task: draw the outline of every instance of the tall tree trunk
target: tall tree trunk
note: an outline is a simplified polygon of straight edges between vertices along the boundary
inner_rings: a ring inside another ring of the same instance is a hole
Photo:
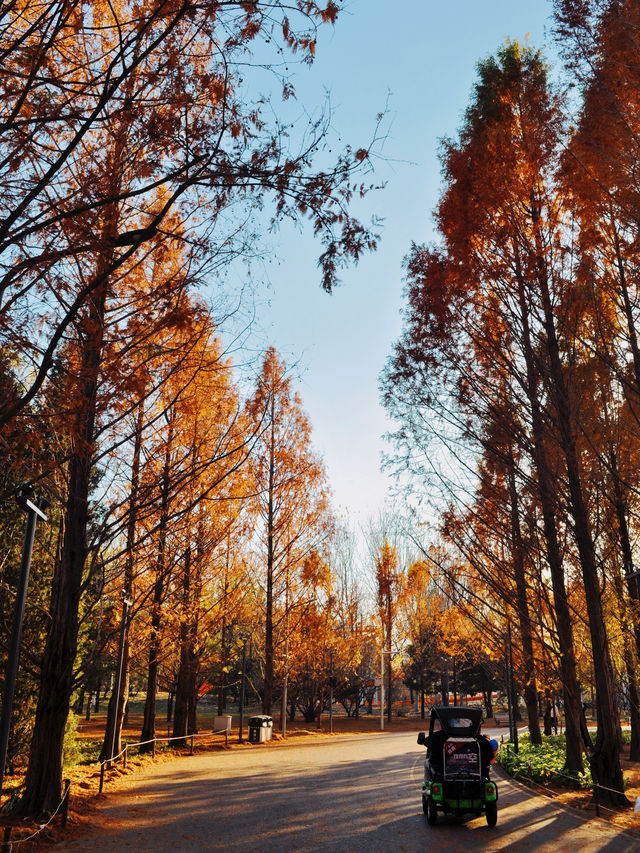
[[[615,221],[611,225],[614,238],[614,247],[616,258],[616,262],[618,269],[618,276],[627,326],[629,344],[631,348],[636,386],[636,390],[640,395],[640,351],[633,313],[633,308],[631,298],[629,292],[626,271],[624,261],[622,255],[618,231]]]
[[[616,574],[614,580],[621,614],[623,635],[625,667],[627,671],[629,690],[631,727],[630,760],[640,761],[640,700],[636,675],[636,663],[629,638],[630,633],[628,623],[630,615],[633,625],[633,634],[635,642],[636,660],[640,660],[640,624],[637,617],[638,591],[637,579],[633,578],[627,581],[627,589],[631,603],[630,614],[624,595],[622,578]],[[627,509],[623,494],[623,487],[620,479],[615,450],[610,451],[610,467],[614,489],[614,502],[618,524],[619,539],[625,573],[630,573],[629,569],[633,566],[631,544],[627,520]]]
[[[186,746],[186,735],[195,733],[196,683],[196,656],[195,643],[197,635],[196,609],[197,605],[197,585],[192,580],[191,551],[188,547],[185,557],[183,611],[180,629],[180,661],[176,685],[173,737],[181,738],[181,740],[172,742],[177,746]]]
[[[387,670],[387,718],[389,723],[391,723],[392,715],[392,703],[393,699],[392,692],[392,671],[391,648],[392,635],[393,615],[393,609],[391,597],[391,590],[389,589],[387,600],[386,627],[386,649],[388,650],[386,672]]]
[[[273,698],[274,676],[273,618],[274,540],[274,499],[275,477],[275,395],[272,391],[271,403],[270,446],[267,519],[267,578],[266,601],[265,644],[265,666],[262,708],[264,714],[271,714],[271,710]]]
[[[160,634],[162,610],[165,589],[168,582],[166,547],[170,497],[170,473],[175,411],[172,408],[169,417],[169,425],[163,470],[161,490],[161,501],[156,562],[156,570],[152,608],[151,632],[148,663],[147,684],[141,739],[142,743],[152,741],[155,737],[156,700],[158,677],[158,658],[160,650]],[[152,745],[141,746],[141,751],[151,751]]]
[[[531,741],[534,745],[541,745],[542,741],[538,717],[538,696],[537,692],[532,629],[527,593],[524,556],[524,546],[522,538],[515,473],[515,462],[510,449],[507,460],[509,492],[511,507],[511,525],[513,566],[516,585],[516,607],[522,644],[524,676],[524,695],[527,711],[528,725]]]
[[[125,553],[124,594],[131,602],[133,597],[134,556],[135,546],[141,451],[144,416],[144,391],[138,406],[131,473],[130,493],[127,523],[127,536]],[[111,745],[113,741],[113,728],[115,724],[115,755],[121,752],[121,735],[129,693],[129,674],[130,655],[129,636],[130,618],[124,627],[125,633],[124,639],[121,683],[118,697],[113,693],[109,701],[105,734],[99,760],[104,761],[110,757]]]
[[[64,736],[73,686],[73,668],[77,651],[78,613],[83,574],[87,553],[88,500],[93,459],[98,379],[102,353],[107,286],[105,282],[94,291],[90,304],[82,347],[79,385],[75,399],[74,420],[72,430],[72,451],[69,466],[68,493],[65,514],[62,550],[54,568],[50,607],[51,621],[42,661],[39,694],[23,797],[18,807],[19,814],[37,816],[44,812],[53,812],[59,805],[62,793],[62,760]]]
[[[221,636],[220,657],[220,670],[218,694],[218,714],[221,715],[226,711],[227,669],[230,642],[229,631],[229,627],[227,617],[229,574],[230,539],[228,534],[227,541],[224,578],[223,583],[222,610],[222,617],[220,631]]]
[[[552,476],[548,464],[545,443],[545,430],[538,393],[538,378],[529,322],[529,311],[526,299],[524,281],[520,267],[517,246],[515,252],[517,266],[516,276],[522,327],[522,344],[527,374],[526,391],[529,402],[533,442],[533,457],[537,478],[545,541],[546,557],[550,572],[554,597],[554,606],[560,653],[560,666],[565,714],[566,769],[580,774],[584,769],[582,757],[582,737],[580,723],[582,713],[571,618],[565,583],[564,571],[557,533],[555,515],[556,500]]]
[[[180,644],[179,667],[176,682],[174,722],[172,736],[181,740],[172,741],[172,745],[178,747],[186,747],[186,739],[188,720],[189,688],[190,680],[189,674],[190,666],[190,632],[189,628],[190,586],[190,547],[185,551],[184,568],[182,615],[180,626]]]
[[[545,259],[539,227],[539,210],[536,198],[532,197],[533,222],[537,256],[537,277],[544,317],[545,343],[549,359],[550,376],[561,446],[565,460],[575,541],[578,551],[586,600],[594,663],[598,722],[595,750],[590,759],[593,778],[603,787],[601,797],[613,807],[628,805],[628,800],[623,792],[623,776],[620,764],[618,731],[619,721],[615,698],[615,681],[601,599],[594,547],[584,495],[569,398],[565,382],[548,283]]]

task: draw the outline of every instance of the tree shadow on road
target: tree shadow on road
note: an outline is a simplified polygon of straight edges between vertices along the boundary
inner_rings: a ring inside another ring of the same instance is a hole
[[[561,808],[506,780],[498,780],[500,793],[498,826],[489,829],[483,816],[465,821],[440,815],[436,827],[427,827],[421,808],[422,755],[413,750],[389,757],[342,760],[338,743],[332,765],[312,766],[302,752],[291,750],[277,759],[266,749],[255,749],[255,761],[239,766],[222,754],[214,758],[201,756],[163,767],[153,778],[139,779],[129,791],[109,795],[101,809],[100,832],[64,846],[65,851],[80,853],[98,848],[102,853],[180,851],[224,850],[233,853],[312,851],[439,851],[545,851],[578,853],[626,853],[638,849],[638,840],[619,832],[613,839],[610,828]]]

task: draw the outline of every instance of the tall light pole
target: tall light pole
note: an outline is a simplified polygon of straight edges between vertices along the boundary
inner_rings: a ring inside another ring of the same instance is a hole
[[[330,691],[329,717],[330,721],[330,733],[334,732],[333,731],[333,698],[334,680],[333,657],[336,649],[330,648],[328,652],[330,656],[330,681],[329,679]]]
[[[243,633],[240,637],[243,643],[242,654],[242,665],[241,674],[240,697],[239,720],[239,743],[243,742],[244,711],[245,697],[245,682],[246,660],[246,649],[247,635]]]
[[[0,720],[0,798],[2,793],[7,751],[10,731],[12,710],[21,641],[23,620],[37,518],[47,521],[44,511],[48,506],[48,502],[40,496],[33,503],[30,499],[33,495],[33,486],[23,483],[16,489],[16,499],[19,506],[27,512],[27,519],[24,536],[21,565],[14,609],[12,629],[8,654]]]
[[[380,653],[381,657],[380,684],[380,716],[381,730],[384,730],[384,655],[391,655],[391,650],[384,650],[382,648]]]
[[[507,697],[509,714],[510,734],[510,738],[513,742],[514,746],[514,752],[517,754],[519,750],[518,739],[517,721],[516,717],[517,711],[514,676],[513,670],[512,639],[511,624],[509,620],[507,632],[507,646],[505,650],[507,675]]]

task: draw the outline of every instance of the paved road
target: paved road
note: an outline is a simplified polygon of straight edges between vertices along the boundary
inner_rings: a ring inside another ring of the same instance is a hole
[[[484,817],[466,821],[440,816],[436,827],[428,827],[421,811],[420,792],[424,751],[416,745],[415,733],[383,733],[353,737],[336,737],[304,742],[289,740],[286,745],[249,745],[232,751],[187,757],[136,775],[130,790],[110,793],[100,806],[94,833],[56,847],[70,853],[122,853],[220,851],[239,853],[285,853],[292,851],[367,851],[449,851],[544,851],[580,853],[639,851],[640,840],[593,819],[554,806],[547,798],[536,796],[517,784],[499,778],[500,803],[497,828],[488,828]]]

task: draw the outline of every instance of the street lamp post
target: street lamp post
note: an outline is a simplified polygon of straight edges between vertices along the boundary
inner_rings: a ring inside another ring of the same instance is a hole
[[[514,752],[517,754],[519,750],[518,740],[517,719],[516,720],[517,710],[513,667],[511,622],[509,620],[507,630],[507,645],[505,651],[506,659],[507,681],[507,699],[509,715],[510,734],[510,738],[513,742],[514,748]]]
[[[330,729],[330,733],[334,732],[333,731],[333,696],[334,680],[333,657],[336,649],[330,648],[328,652],[330,656],[330,696],[329,711]]]
[[[19,506],[27,511],[27,519],[24,537],[21,565],[14,610],[12,629],[8,654],[0,720],[0,796],[1,798],[11,722],[12,709],[21,641],[23,620],[37,518],[47,521],[44,511],[48,506],[48,502],[40,496],[33,503],[30,499],[33,495],[33,487],[28,484],[21,484],[16,491],[16,499]]]
[[[381,730],[384,730],[384,655],[391,655],[391,650],[385,650],[381,649],[380,655],[381,653],[380,688],[380,716]]]
[[[242,654],[242,664],[241,675],[240,696],[239,719],[239,743],[243,742],[244,711],[245,697],[245,681],[246,659],[246,650],[247,634],[241,634],[240,636],[243,643]]]

